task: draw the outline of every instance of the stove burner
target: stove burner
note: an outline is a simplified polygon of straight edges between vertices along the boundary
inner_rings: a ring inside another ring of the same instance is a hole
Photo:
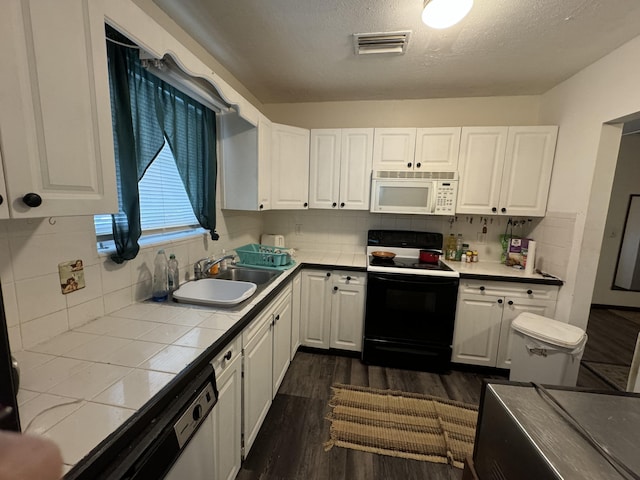
[[[386,266],[394,266],[396,263],[393,258],[386,258],[372,257],[370,263],[371,265]]]
[[[413,268],[431,270],[442,270],[442,267],[437,263],[414,263],[412,266]]]

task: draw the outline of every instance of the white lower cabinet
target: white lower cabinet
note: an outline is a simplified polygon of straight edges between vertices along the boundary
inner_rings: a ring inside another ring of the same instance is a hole
[[[554,314],[559,286],[549,285],[473,280],[462,280],[460,283],[454,332],[452,362],[510,369],[511,359],[511,347],[513,335],[511,331],[511,323],[520,313],[529,312],[552,318]]]
[[[223,352],[216,357],[212,363],[216,373],[216,380],[218,392],[218,401],[212,411],[214,435],[214,463],[216,480],[233,480],[240,470],[242,457],[241,422],[242,410],[241,394],[242,386],[242,367],[241,338],[237,337]]]
[[[336,270],[303,270],[302,275],[300,323],[300,332],[301,344],[306,346],[325,349],[334,348],[344,350],[361,351],[366,290],[366,273]]]
[[[246,457],[259,431],[271,405],[272,400],[285,374],[290,362],[291,308],[291,285],[288,285],[242,333],[243,356],[244,360],[243,381],[243,456]]]
[[[301,298],[301,294],[302,272],[297,273],[292,281],[292,313],[291,336],[291,349],[290,360],[292,361],[300,345],[300,330]]]

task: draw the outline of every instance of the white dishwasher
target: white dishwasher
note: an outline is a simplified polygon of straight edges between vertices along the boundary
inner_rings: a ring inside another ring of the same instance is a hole
[[[214,433],[213,416],[211,410],[216,401],[211,383],[209,384],[186,411],[174,427],[177,439],[182,450],[178,458],[164,478],[168,480],[212,480],[215,476],[214,453]],[[194,435],[188,440],[192,434]]]

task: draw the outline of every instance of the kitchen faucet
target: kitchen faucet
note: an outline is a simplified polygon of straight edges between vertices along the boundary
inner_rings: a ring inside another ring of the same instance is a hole
[[[201,259],[194,263],[194,273],[195,281],[206,277],[209,270],[214,266],[220,263],[225,260],[234,260],[236,255],[225,255],[217,259],[214,259],[207,257]]]

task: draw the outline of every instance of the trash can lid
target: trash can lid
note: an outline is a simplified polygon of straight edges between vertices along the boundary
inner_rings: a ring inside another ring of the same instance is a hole
[[[539,315],[527,312],[523,312],[514,319],[512,323],[512,328],[517,331],[533,338],[558,346],[570,348],[574,348],[584,341],[585,335],[584,329]]]

